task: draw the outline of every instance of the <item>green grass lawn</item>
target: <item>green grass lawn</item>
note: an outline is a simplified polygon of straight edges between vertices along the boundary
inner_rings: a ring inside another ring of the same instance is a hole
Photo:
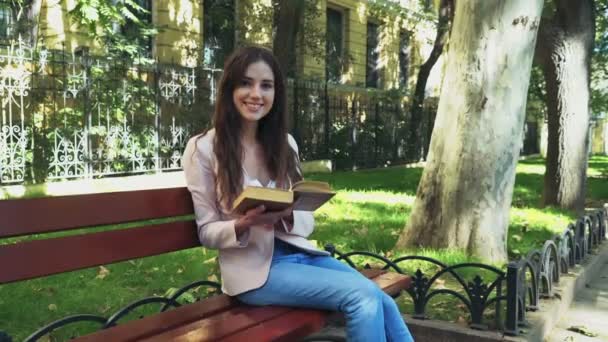
[[[127,304],[149,295],[161,295],[198,279],[217,279],[216,252],[197,248],[159,256],[152,257],[12,284],[0,285],[0,330],[6,331],[17,341],[23,339],[41,325],[70,314],[87,313],[108,316]],[[307,175],[311,179],[329,181],[339,194],[316,213],[317,227],[311,238],[321,247],[326,243],[332,242],[340,251],[363,250],[373,251],[392,257],[396,257],[391,250],[408,219],[415,197],[416,188],[422,172],[421,168],[394,167],[382,169]],[[540,209],[544,168],[543,159],[529,159],[518,164],[508,243],[509,255],[515,257],[540,246],[543,241],[562,231],[575,218],[572,214],[553,208]],[[608,157],[593,157],[589,164],[588,206],[595,207],[608,200]],[[438,296],[430,305],[432,317],[460,321],[467,319],[463,308],[452,300]],[[405,253],[431,256],[448,264],[472,261],[461,252],[452,250],[412,250]],[[434,267],[421,263],[413,263],[406,267],[409,272],[419,267],[430,272]],[[406,312],[411,312],[411,303],[404,299],[400,304]],[[194,296],[206,296],[206,289],[196,289]],[[440,286],[449,286],[454,280],[447,279]],[[370,260],[360,259],[361,265]]]

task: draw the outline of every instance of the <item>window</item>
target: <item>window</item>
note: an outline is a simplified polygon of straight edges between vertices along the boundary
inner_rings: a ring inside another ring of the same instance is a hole
[[[407,32],[401,32],[400,36],[399,45],[399,84],[401,89],[407,89],[408,83],[409,74],[410,56],[410,34]]]
[[[235,28],[234,19],[235,8],[234,1],[220,0],[205,0],[203,3],[203,17],[204,24],[203,33],[204,37],[203,44],[203,66],[216,69],[222,69],[225,60],[232,51],[234,47]]]
[[[11,7],[7,4],[0,2],[0,39],[5,39],[10,37],[13,24],[13,15]]]
[[[379,88],[380,86],[380,70],[379,47],[379,27],[377,24],[369,23],[367,25],[367,33],[366,56],[366,87]]]
[[[327,8],[326,17],[327,21],[326,38],[326,77],[328,81],[336,82],[340,82],[341,79],[344,61],[344,41],[343,37],[344,31],[344,16],[343,12],[331,8]]]
[[[152,0],[135,0],[134,2],[146,11],[146,12],[139,11],[132,7],[127,2],[127,6],[131,12],[138,18],[143,25],[139,25],[128,18],[126,20],[121,28],[121,32],[129,44],[133,44],[140,47],[145,57],[152,57],[152,38],[148,32],[152,25]]]

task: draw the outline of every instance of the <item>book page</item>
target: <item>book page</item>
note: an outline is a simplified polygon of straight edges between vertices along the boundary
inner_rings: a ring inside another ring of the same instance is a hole
[[[321,192],[332,192],[330,187],[328,183],[319,181],[307,181],[303,180],[303,181],[296,182],[292,187],[293,192],[294,191],[300,191]]]
[[[297,192],[295,195],[296,199],[293,206],[294,210],[310,211],[314,211],[320,207],[335,195],[334,193],[318,192]]]

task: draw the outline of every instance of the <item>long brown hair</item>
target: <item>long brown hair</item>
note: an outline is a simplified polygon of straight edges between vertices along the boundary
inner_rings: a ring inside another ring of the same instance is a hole
[[[215,130],[215,137],[213,145],[217,161],[217,168],[218,198],[220,202],[231,207],[233,201],[242,190],[243,178],[243,170],[242,166],[243,152],[241,147],[242,117],[235,107],[233,100],[233,93],[244,77],[247,69],[251,64],[261,61],[265,62],[272,70],[274,77],[274,86],[275,92],[273,104],[268,114],[258,121],[257,138],[263,149],[266,167],[272,179],[276,181],[277,187],[288,188],[290,182],[294,182],[302,178],[296,153],[289,145],[288,141],[287,104],[285,82],[279,65],[271,51],[263,47],[247,46],[234,51],[225,62],[223,75],[220,81],[212,123]]]

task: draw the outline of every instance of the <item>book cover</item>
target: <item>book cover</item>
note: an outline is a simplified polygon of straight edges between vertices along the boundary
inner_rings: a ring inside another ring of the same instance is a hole
[[[264,204],[268,211],[275,211],[282,210],[293,204],[293,210],[314,211],[332,198],[336,194],[331,189],[328,183],[316,181],[301,181],[294,184],[290,190],[277,189],[251,186],[246,187],[240,195],[235,200],[233,206],[233,212],[242,214],[249,210]]]

